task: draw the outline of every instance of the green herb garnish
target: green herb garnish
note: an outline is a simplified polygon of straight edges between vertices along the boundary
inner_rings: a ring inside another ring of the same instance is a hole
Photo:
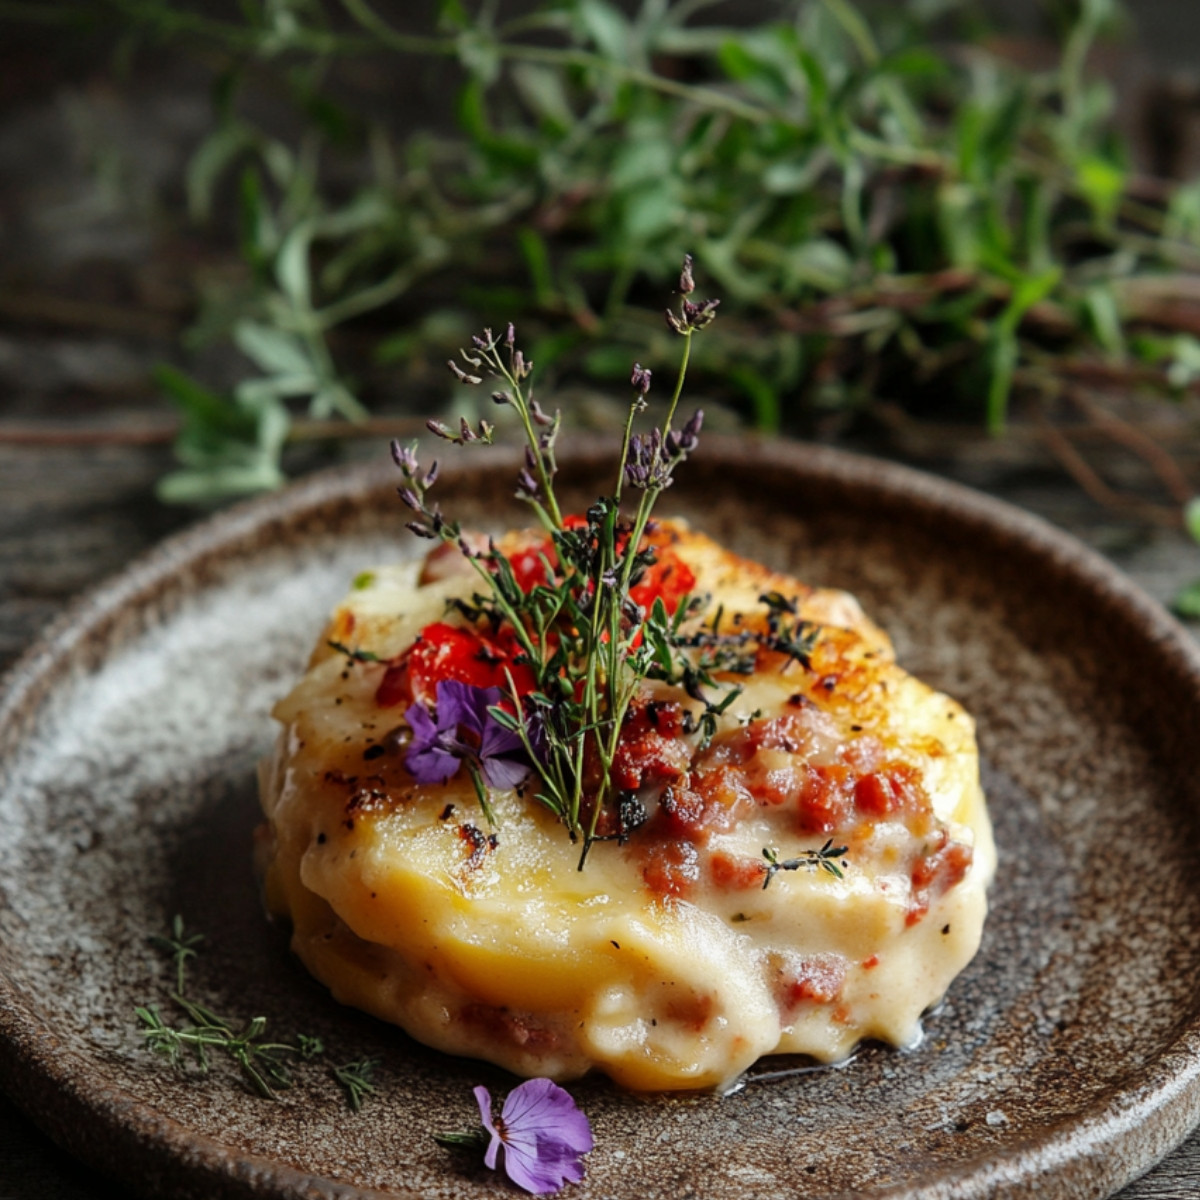
[[[202,1073],[207,1073],[211,1065],[210,1051],[224,1052],[235,1062],[255,1092],[267,1099],[276,1098],[276,1089],[291,1087],[293,1082],[287,1062],[288,1058],[304,1057],[304,1049],[298,1044],[274,1042],[265,1039],[267,1019],[259,1015],[237,1028],[205,1007],[177,995],[171,997],[193,1023],[180,1027],[174,1027],[164,1022],[156,1006],[139,1007],[135,1010],[144,1027],[143,1034],[150,1049],[178,1066],[188,1054]]]
[[[188,960],[195,957],[197,953],[196,947],[204,940],[204,934],[185,934],[182,916],[177,913],[173,919],[170,936],[150,935],[148,939],[153,946],[172,956],[176,967],[176,993],[182,996],[185,992],[185,968]]]
[[[293,1064],[318,1058],[326,1052],[321,1038],[300,1033],[291,1041],[274,1041],[267,1038],[268,1019],[260,1015],[245,1021],[219,1015],[209,1007],[185,995],[185,966],[197,953],[196,948],[204,939],[203,934],[186,934],[182,916],[174,916],[169,936],[151,935],[148,942],[171,957],[176,971],[176,990],[169,998],[185,1019],[175,1024],[164,1018],[157,1004],[135,1007],[147,1047],[177,1068],[189,1063],[203,1075],[210,1071],[214,1055],[224,1055],[234,1063],[254,1092],[267,1099],[275,1099],[277,1091],[293,1086]],[[332,1069],[335,1078],[346,1090],[351,1109],[358,1112],[365,1096],[375,1090],[369,1079],[379,1062],[374,1059],[364,1059]]]
[[[484,748],[490,723],[518,738],[539,776],[536,796],[582,844],[580,870],[597,838],[627,835],[632,810],[612,778],[626,716],[646,680],[661,680],[683,688],[699,708],[687,714],[704,747],[740,689],[716,678],[716,672],[752,670],[744,635],[724,635],[691,622],[704,606],[700,597],[680,596],[672,614],[659,595],[648,612],[635,601],[632,591],[658,560],[647,538],[656,501],[672,483],[674,472],[697,446],[704,414],[699,410],[678,428],[675,423],[695,335],[714,322],[718,300],[691,301],[695,285],[691,257],[686,255],[679,280],[680,306],[666,311],[666,326],[684,340],[681,360],[663,423],[646,433],[634,432],[636,418],[646,410],[652,372],[635,363],[614,492],[597,500],[581,518],[565,519],[555,491],[556,443],[562,415],[543,411],[527,382],[533,366],[518,347],[511,323],[501,338],[486,329],[450,368],[460,382],[479,387],[488,379],[493,403],[514,409],[526,437],[525,462],[517,481],[517,496],[532,508],[554,551],[541,556],[542,581],[522,588],[508,559],[493,546],[477,550],[427,496],[437,479],[437,463],[422,471],[415,446],[393,445],[393,457],[403,476],[400,497],[414,515],[408,527],[419,536],[458,546],[485,586],[463,611],[513,631],[521,652],[514,660],[532,671],[536,687],[524,694],[507,672],[510,707],[495,705],[469,717]],[[465,694],[438,703],[438,721],[419,703],[409,713],[420,725],[407,766],[423,782],[446,778],[445,752],[465,759],[483,806],[487,773],[506,768],[451,735],[479,699]],[[457,429],[431,421],[431,432],[458,445],[490,442],[490,425],[474,430],[464,419]],[[626,515],[620,502],[637,496]]]
[[[383,661],[374,652],[358,648],[351,648],[340,642],[332,639],[327,642],[328,646],[337,652],[344,655],[353,662],[366,663],[376,663]]]
[[[380,1065],[381,1059],[368,1057],[331,1068],[333,1077],[344,1088],[350,1108],[356,1112],[360,1111],[366,1096],[375,1093],[376,1089],[372,1082],[373,1075]]]
[[[847,846],[834,846],[831,838],[820,849],[803,851],[800,856],[785,860],[780,860],[776,850],[771,847],[764,848],[762,852],[767,864],[764,870],[763,890],[767,888],[778,871],[794,871],[802,868],[819,869],[840,880],[844,877],[843,864],[838,861],[849,851]]]
[[[132,45],[191,48],[218,81],[212,124],[188,166],[187,200],[197,222],[224,222],[243,259],[242,283],[203,294],[193,340],[229,339],[245,359],[244,378],[220,393],[164,367],[157,383],[184,414],[178,469],[161,487],[171,500],[195,500],[279,485],[282,447],[289,438],[337,435],[328,418],[356,417],[372,398],[362,364],[405,373],[404,389],[426,387],[431,346],[452,348],[480,310],[502,308],[539,333],[536,357],[562,376],[614,379],[650,335],[643,297],[670,277],[684,248],[695,250],[725,291],[727,317],[699,358],[706,388],[760,429],[840,429],[866,414],[905,437],[914,417],[1004,429],[1014,398],[1051,430],[1044,442],[1087,487],[1105,486],[1084,460],[1082,434],[1125,446],[1158,474],[1176,517],[1189,492],[1121,412],[1141,392],[1179,398],[1200,389],[1200,346],[1187,300],[1200,262],[1200,183],[1149,177],[1134,168],[1113,87],[1087,64],[1096,44],[1123,34],[1127,18],[1117,0],[1081,0],[1040,7],[1059,52],[1034,69],[1014,58],[981,4],[896,0],[781,0],[764,19],[737,27],[707,4],[552,0],[519,14],[502,4],[442,0],[435,20],[394,24],[368,0],[244,4],[220,20],[199,0],[95,0]],[[458,64],[434,133],[391,119],[354,78],[364,58],[385,76],[422,70],[420,58]],[[294,121],[266,121],[249,98],[269,94],[293,105]]]

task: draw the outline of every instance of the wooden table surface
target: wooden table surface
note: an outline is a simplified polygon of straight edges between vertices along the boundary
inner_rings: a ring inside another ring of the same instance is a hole
[[[194,514],[159,506],[153,495],[153,482],[170,464],[168,452],[161,447],[37,448],[0,445],[0,671],[9,666],[22,649],[80,592],[119,569],[163,537],[197,519]],[[1164,601],[1184,582],[1200,576],[1200,550],[1177,532],[1146,529],[1116,520],[1084,498],[1072,484],[1046,471],[978,469],[961,462],[942,464],[943,472],[1036,512],[1105,553],[1152,595]],[[7,1100],[0,1095],[0,1200],[113,1200],[127,1193],[69,1160]],[[1200,1196],[1200,1134],[1196,1134],[1162,1164],[1121,1193],[1123,1200],[1172,1200]]]

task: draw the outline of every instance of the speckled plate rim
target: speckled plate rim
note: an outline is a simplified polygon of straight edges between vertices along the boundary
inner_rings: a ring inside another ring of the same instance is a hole
[[[11,981],[0,975],[0,1086],[49,1135],[82,1160],[108,1173],[121,1161],[120,1176],[143,1187],[157,1177],[173,1180],[175,1194],[392,1200],[406,1193],[367,1190],[313,1177],[272,1158],[233,1152],[88,1072],[87,1063],[64,1051]],[[71,605],[0,680],[0,780],[5,745],[19,745],[68,668],[95,670],[131,623],[135,632],[171,617],[157,612],[156,602],[183,587],[183,595],[211,585],[222,562],[241,558],[268,529],[301,526],[324,510],[377,497],[393,480],[384,468],[370,466],[321,472],[279,493],[240,504],[164,541]],[[1135,1085],[1114,1089],[1104,1102],[997,1152],[953,1164],[937,1174],[873,1193],[888,1200],[959,1200],[1042,1195],[1051,1182],[1055,1197],[1109,1195],[1156,1164],[1200,1123],[1200,1012],[1181,1024],[1175,1042],[1147,1064]],[[781,441],[711,437],[702,452],[707,463],[746,462],[854,492],[866,503],[888,506],[1024,552],[1089,590],[1096,602],[1134,631],[1200,712],[1200,649],[1168,613],[1102,557],[1044,521],[1001,501],[905,467],[828,448]],[[497,447],[488,463],[449,464],[445,480],[512,469],[517,454]],[[606,450],[569,442],[561,458],[594,468],[611,457]]]

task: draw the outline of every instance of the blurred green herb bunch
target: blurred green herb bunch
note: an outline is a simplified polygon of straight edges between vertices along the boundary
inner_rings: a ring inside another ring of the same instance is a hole
[[[230,336],[253,368],[229,395],[167,368],[159,381],[185,412],[181,469],[162,482],[166,499],[197,500],[273,486],[298,405],[314,417],[354,420],[401,387],[430,395],[428,364],[445,360],[480,319],[511,315],[539,337],[531,352],[548,383],[624,378],[629,360],[667,356],[669,332],[640,298],[661,294],[686,251],[725,298],[722,323],[694,363],[701,387],[758,428],[830,433],[880,409],[1004,430],[1013,404],[1062,429],[1065,414],[1094,416],[1107,388],[1183,399],[1200,379],[1200,324],[1176,303],[1200,269],[1200,182],[1173,186],[1136,174],[1115,121],[1113,88],[1087,64],[1097,40],[1121,28],[1115,0],[1070,0],[1046,6],[1058,50],[1037,66],[992,32],[969,1],[768,0],[751,6],[705,0],[548,0],[540,5],[463,0],[385,7],[382,0],[240,0],[238,20],[214,20],[207,6],[156,0],[109,0],[135,42],[185,41],[215,70],[215,125],[190,162],[187,199],[197,221],[236,217],[245,272],[206,303],[193,337]],[[397,80],[427,73],[433,103],[418,122],[390,102]],[[1181,474],[1164,474],[1176,516],[1188,494]]]

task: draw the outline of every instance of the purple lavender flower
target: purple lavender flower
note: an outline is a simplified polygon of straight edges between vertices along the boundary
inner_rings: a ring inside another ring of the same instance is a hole
[[[681,314],[677,315],[670,309],[665,310],[664,315],[669,328],[680,335],[689,335],[693,332],[704,329],[715,319],[720,302],[717,298],[695,303],[684,298],[681,307]]]
[[[466,372],[452,360],[447,361],[448,369],[453,373],[460,383],[471,385],[480,385],[483,381],[482,377]]]
[[[703,423],[704,414],[702,409],[697,409],[690,420],[680,430],[668,432],[664,441],[664,450],[667,456],[673,458],[681,455],[686,456],[697,448],[699,441],[698,436]]]
[[[566,1091],[548,1079],[539,1078],[527,1081],[511,1091],[505,1100],[500,1117],[493,1121],[491,1096],[487,1088],[480,1086],[474,1089],[484,1127],[491,1136],[485,1156],[485,1165],[495,1170],[499,1149],[504,1147],[504,1169],[509,1178],[521,1188],[535,1195],[557,1192],[566,1182],[579,1182],[584,1177],[583,1156],[592,1150],[594,1143],[588,1120]]]
[[[631,376],[631,385],[636,393],[644,397],[650,389],[652,378],[651,370],[643,367],[640,363],[635,362]]]
[[[634,434],[630,441],[628,456],[624,468],[626,481],[633,487],[643,490],[651,488],[663,490],[671,486],[671,461],[669,456],[664,454],[664,442],[661,430],[656,428],[645,434]]]
[[[416,455],[416,442],[409,446],[403,446],[397,439],[393,439],[390,444],[391,455],[396,465],[408,476],[415,475],[418,469],[418,463]]]
[[[693,292],[695,287],[693,272],[693,256],[689,253],[684,256],[679,285],[679,290],[682,294],[687,295]]]
[[[453,680],[444,680],[437,683],[435,714],[422,701],[411,705],[404,716],[414,734],[405,761],[406,768],[420,783],[443,783],[454,775],[463,761],[476,769],[489,786],[500,790],[515,787],[527,777],[531,767],[520,736],[497,722],[487,709],[501,703],[505,695],[499,687],[483,688]]]
[[[720,304],[720,299],[710,299],[697,304],[684,299],[682,306],[686,325],[691,329],[698,330],[705,328],[715,319],[716,311]]]
[[[525,449],[525,465],[518,475],[518,486],[516,494],[519,498],[535,501],[543,500],[540,484],[535,474],[538,464],[532,449],[528,445]]]

